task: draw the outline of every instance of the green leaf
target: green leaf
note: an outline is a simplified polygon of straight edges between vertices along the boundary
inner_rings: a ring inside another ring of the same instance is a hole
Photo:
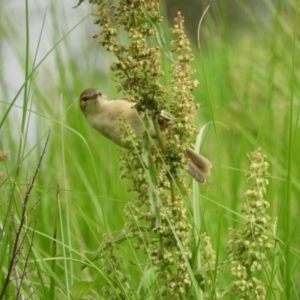
[[[90,281],[81,281],[76,283],[71,287],[70,291],[72,296],[74,300],[78,300],[84,298],[82,297],[86,296],[93,286],[94,284],[94,282]]]

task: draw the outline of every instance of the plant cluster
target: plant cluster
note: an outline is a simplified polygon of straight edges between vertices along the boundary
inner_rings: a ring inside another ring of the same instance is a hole
[[[265,160],[265,156],[259,149],[251,153],[251,172],[246,176],[249,183],[249,187],[245,194],[246,200],[242,207],[242,211],[246,220],[245,228],[241,230],[230,229],[230,239],[228,244],[229,254],[231,261],[232,287],[231,289],[232,293],[242,299],[265,299],[266,293],[264,283],[254,276],[255,271],[265,270],[268,265],[268,259],[267,255],[268,251],[273,248],[272,236],[273,226],[266,211],[270,204],[264,198],[266,191],[266,187],[269,183],[267,178],[269,175],[267,171],[269,165]]]
[[[90,1],[100,6],[92,13],[96,18],[95,23],[101,26],[100,33],[95,36],[100,44],[115,55],[116,59],[111,67],[117,79],[119,90],[130,98],[134,98],[136,102],[135,107],[140,114],[147,133],[150,129],[156,133],[158,144],[151,145],[152,141],[147,135],[142,142],[136,140],[132,130],[125,120],[120,120],[124,129],[124,142],[130,146],[130,151],[121,153],[123,177],[131,179],[133,183],[131,189],[136,195],[134,202],[128,203],[124,211],[129,220],[128,225],[131,229],[131,236],[139,239],[136,248],[141,250],[150,257],[149,265],[155,272],[160,288],[157,292],[161,297],[183,297],[191,285],[190,276],[186,262],[191,259],[190,242],[191,225],[187,217],[187,212],[183,199],[177,190],[176,185],[181,184],[185,189],[183,179],[178,177],[178,170],[186,167],[187,163],[185,152],[191,143],[195,129],[192,123],[197,108],[192,93],[198,86],[198,82],[191,79],[195,71],[189,66],[190,61],[194,58],[187,38],[184,32],[184,19],[179,12],[175,20],[175,26],[171,30],[175,37],[171,44],[170,56],[172,56],[173,63],[170,70],[171,78],[166,87],[162,83],[162,77],[165,75],[161,65],[161,49],[157,46],[153,46],[158,31],[156,27],[162,22],[162,18],[159,14],[159,1],[121,0],[117,5],[107,1]],[[168,110],[170,122],[165,122],[164,117],[158,116],[162,110]],[[128,34],[126,43],[119,42],[118,37],[120,32]]]

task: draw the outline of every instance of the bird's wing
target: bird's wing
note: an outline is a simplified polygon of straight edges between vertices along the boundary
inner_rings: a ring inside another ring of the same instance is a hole
[[[158,122],[162,131],[166,129],[170,122],[172,122],[176,121],[175,117],[173,116],[169,113],[164,110],[160,110],[156,115],[158,119]],[[129,98],[123,97],[125,98],[119,98],[115,100],[122,100],[127,102],[132,103],[132,107],[133,107],[139,102],[135,99],[133,98]],[[152,124],[152,122],[150,122],[150,127],[149,132],[150,130],[150,136],[154,139],[156,139],[156,134]],[[144,115],[143,113],[139,113],[139,114],[142,119]]]
[[[135,99],[133,98],[127,98],[123,97],[125,98],[119,98],[114,100],[123,100],[128,102],[133,103],[133,105],[137,104],[139,102]]]

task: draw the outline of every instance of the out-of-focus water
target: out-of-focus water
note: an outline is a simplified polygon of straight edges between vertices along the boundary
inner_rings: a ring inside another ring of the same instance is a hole
[[[82,3],[79,8],[75,9],[71,8],[77,4],[76,0],[72,0],[56,1],[54,6],[52,1],[40,0],[38,1],[28,1],[29,27],[29,45],[31,62],[35,55],[37,50],[39,38],[41,33],[41,40],[37,55],[37,62],[53,47],[53,43],[61,37],[77,23],[90,13],[92,7],[86,2]],[[2,84],[5,88],[1,89],[0,94],[1,100],[5,96],[10,98],[14,97],[24,81],[26,34],[25,1],[13,0],[2,2],[2,11],[1,22],[4,29],[4,33],[1,38],[0,49],[2,73]],[[93,31],[92,18],[88,18],[70,34],[70,38],[74,36],[74,40],[70,39],[75,53],[79,52],[81,44],[80,38],[84,41],[89,39]],[[43,64],[44,70],[48,70],[49,74],[54,71],[50,69],[53,64],[54,55],[51,53]],[[66,53],[62,50],[60,55],[72,55],[72,53]],[[46,14],[45,24],[43,28],[43,19]]]
[[[0,122],[8,108],[8,107],[24,83],[25,77],[26,29],[26,10],[25,1],[13,0],[8,1],[1,1],[0,7]],[[36,60],[35,65],[49,52],[56,42],[61,38],[73,27],[79,22],[89,15],[93,7],[86,1],[76,9],[72,8],[77,4],[76,0],[53,1],[45,0],[28,1],[29,29],[29,53],[30,69],[32,69],[33,61],[36,55]],[[63,43],[56,48],[46,59],[38,69],[31,84],[38,86],[39,90],[48,89],[51,82],[53,92],[56,93],[58,100],[60,96],[59,91],[56,92],[55,81],[58,76],[55,61],[55,55],[59,55],[61,61],[63,62],[67,56],[71,56],[82,57],[83,45],[91,48],[90,54],[93,58],[93,48],[96,48],[97,44],[90,36],[98,30],[93,24],[93,19],[89,17],[84,20],[76,29],[67,36]],[[1,129],[0,138],[0,147],[9,150],[10,146],[8,141],[12,141],[11,136],[20,139],[23,98],[23,90],[16,100],[14,105]],[[32,146],[36,140],[36,133],[37,119],[35,114],[31,114],[28,119],[29,133],[27,141]],[[73,50],[67,53],[64,42]],[[78,95],[71,95],[69,101],[73,101]],[[33,111],[37,102],[33,100]],[[7,132],[11,138],[6,139]],[[46,101],[52,100],[45,97]],[[45,17],[45,22],[43,27],[43,21]],[[82,61],[77,60],[79,64]]]

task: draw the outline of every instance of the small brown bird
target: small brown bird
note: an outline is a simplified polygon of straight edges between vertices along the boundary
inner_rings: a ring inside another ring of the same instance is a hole
[[[122,137],[123,133],[120,127],[120,115],[127,121],[134,131],[138,139],[143,139],[144,129],[139,113],[132,107],[136,104],[124,99],[108,100],[97,88],[89,88],[82,92],[80,96],[80,108],[87,120],[89,124],[103,135],[122,147],[127,148],[126,144],[122,143]],[[186,151],[187,157],[191,160],[188,165],[187,171],[195,180],[201,183],[206,183],[203,174],[210,174],[211,163],[208,159],[197,153],[189,147]],[[151,137],[156,144],[158,144],[154,128],[150,125],[149,132]]]

